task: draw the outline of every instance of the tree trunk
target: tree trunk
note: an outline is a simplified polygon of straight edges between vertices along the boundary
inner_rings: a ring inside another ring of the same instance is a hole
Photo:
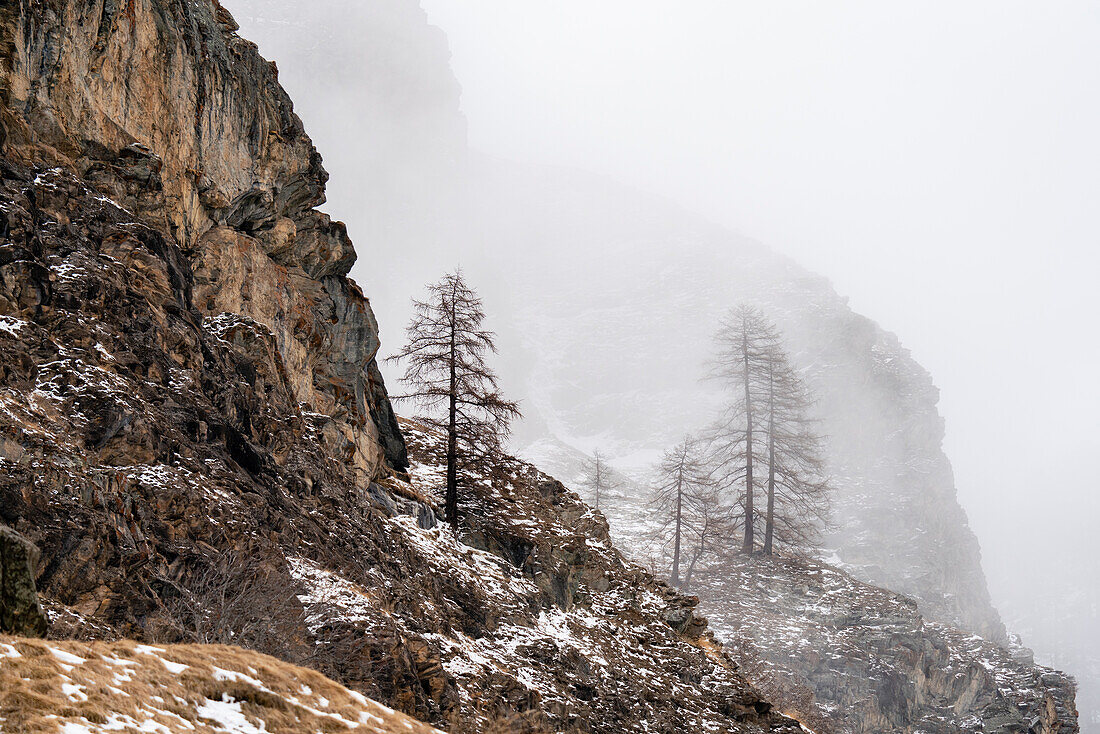
[[[754,546],[754,531],[753,527],[754,511],[753,451],[753,419],[750,386],[750,370],[748,336],[747,329],[742,338],[742,354],[744,366],[744,392],[746,419],[746,487],[744,533],[742,552],[751,553]]]
[[[600,508],[600,494],[602,482],[602,472],[601,459],[597,450],[595,454],[595,478],[594,482],[595,486],[595,508],[598,512]]]
[[[765,555],[771,555],[773,545],[775,498],[775,463],[776,459],[775,448],[775,411],[774,367],[769,359],[769,401],[768,456],[769,468],[766,525],[763,551]]]
[[[683,585],[680,591],[684,593],[688,592],[696,563],[704,553],[706,548],[707,521],[704,519],[704,526],[700,533],[698,548],[694,552],[688,566]]]
[[[679,588],[680,584],[679,571],[681,544],[682,491],[683,483],[683,465],[681,464],[677,479],[675,521],[674,548],[674,553],[671,583],[674,588]]]
[[[449,406],[447,444],[447,482],[445,496],[445,510],[446,518],[457,535],[458,521],[457,460],[457,356],[456,333],[457,329],[454,296],[451,303],[451,318],[449,368]]]

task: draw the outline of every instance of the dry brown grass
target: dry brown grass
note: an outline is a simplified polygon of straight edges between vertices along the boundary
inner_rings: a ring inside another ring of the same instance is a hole
[[[291,734],[333,734],[352,730],[369,734],[438,734],[438,730],[377,704],[313,671],[239,648],[217,645],[170,645],[148,648],[127,640],[116,642],[57,642],[0,636],[0,732],[7,734],[76,734],[112,730],[200,734],[243,733],[255,730]],[[223,722],[228,719],[237,721],[237,729]]]

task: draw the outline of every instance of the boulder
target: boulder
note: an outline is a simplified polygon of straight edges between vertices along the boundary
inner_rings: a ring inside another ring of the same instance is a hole
[[[38,602],[35,580],[35,566],[38,556],[38,549],[20,534],[6,526],[0,524],[0,633],[31,637],[41,637],[46,634],[48,622]]]

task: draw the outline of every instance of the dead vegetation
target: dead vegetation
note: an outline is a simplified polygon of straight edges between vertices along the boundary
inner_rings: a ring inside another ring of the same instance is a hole
[[[428,734],[437,730],[391,710],[337,684],[317,672],[291,665],[261,654],[221,645],[143,646],[130,641],[88,643],[33,640],[0,636],[0,732],[27,734],[80,734],[110,730],[132,730],[205,734],[279,732],[289,734],[331,734],[352,730],[369,734]]]

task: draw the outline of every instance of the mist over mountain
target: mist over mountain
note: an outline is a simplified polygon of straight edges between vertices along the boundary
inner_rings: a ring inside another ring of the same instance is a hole
[[[824,278],[755,242],[665,200],[581,170],[514,163],[466,149],[466,123],[459,111],[460,86],[448,64],[447,40],[415,3],[323,3],[317,20],[291,6],[244,0],[230,4],[246,32],[274,59],[333,176],[328,202],[367,254],[354,269],[382,322],[383,353],[399,344],[411,293],[446,269],[460,264],[487,297],[492,325],[500,332],[504,386],[523,401],[526,417],[514,436],[519,452],[567,478],[577,478],[582,457],[598,447],[633,483],[607,511],[614,536],[629,544],[645,527],[640,493],[647,467],[684,432],[697,430],[712,418],[717,394],[702,378],[718,317],[739,301],[754,301],[774,316],[820,399],[817,412],[827,425],[832,473],[838,478],[837,530],[825,544],[858,577],[919,598],[926,613],[1002,641],[1006,632],[989,598],[978,542],[957,499],[951,468],[942,448],[944,428],[934,378],[910,357],[901,340],[850,309]],[[1075,561],[1048,586],[1006,584],[1013,574],[997,566],[1003,597],[1013,600],[1008,632],[1022,632],[1042,661],[1066,666],[1082,678],[1081,710],[1095,709],[1090,679],[1097,657],[1090,629],[1096,617],[1096,579],[1083,578]],[[1051,600],[1080,625],[1052,623]],[[396,77],[362,71],[367,55],[378,68],[400,68]],[[1043,542],[1053,524],[1045,521],[1028,542]],[[376,197],[387,203],[381,211],[365,205]],[[1076,580],[1080,594],[1064,593]]]

